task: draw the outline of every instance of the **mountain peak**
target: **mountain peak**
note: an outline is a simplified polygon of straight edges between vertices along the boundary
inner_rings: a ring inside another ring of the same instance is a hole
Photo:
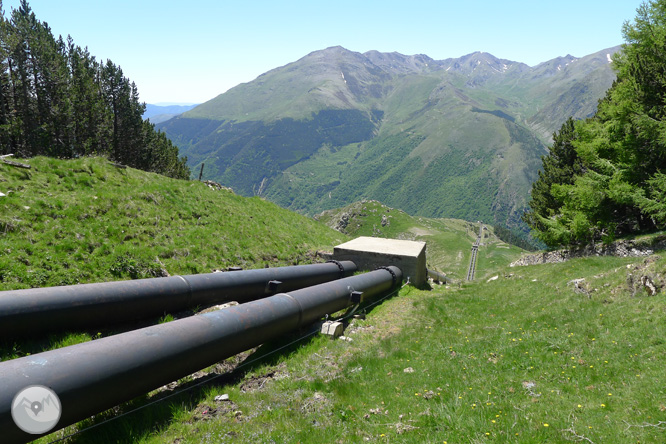
[[[459,58],[447,59],[439,62],[443,69],[449,72],[457,72],[470,77],[472,85],[482,83],[498,75],[502,75],[510,71],[520,72],[529,70],[529,67],[523,63],[498,58],[489,53],[477,51],[463,56]]]
[[[559,67],[561,68],[569,65],[575,62],[579,59],[578,58],[569,54],[565,56],[561,56],[536,65],[535,69],[539,69],[541,67]]]
[[[336,45],[334,46],[328,47],[322,50],[312,52],[315,53],[319,52],[322,53],[350,53],[354,52],[347,49],[340,45]]]
[[[586,56],[581,58],[568,54],[542,63],[532,68],[532,78],[547,77],[558,75],[564,73],[580,72],[579,75],[587,75],[592,71],[598,69],[605,69],[608,64],[612,61],[612,56],[617,52],[621,50],[621,46],[608,48]]]
[[[286,66],[295,67],[304,64],[325,64],[338,66],[344,64],[362,65],[368,63],[367,59],[363,54],[349,50],[339,45],[311,52],[304,57],[297,61]]]
[[[339,45],[333,46],[320,50],[313,51],[306,55],[303,59],[314,57],[316,58],[327,57],[345,55],[351,55],[360,54],[353,51],[347,49]]]
[[[422,54],[414,55],[404,55],[398,52],[384,53],[375,50],[371,50],[363,54],[367,59],[377,66],[389,72],[398,73],[420,73],[429,68],[435,67],[438,63],[426,55]]]

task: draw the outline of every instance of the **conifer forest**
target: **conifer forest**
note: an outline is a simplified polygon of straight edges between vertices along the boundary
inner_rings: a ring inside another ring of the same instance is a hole
[[[146,106],[140,101],[137,86],[123,75],[122,69],[110,60],[99,61],[86,49],[76,45],[71,37],[56,39],[47,23],[39,21],[27,2],[23,0],[18,8],[0,17],[0,154],[14,154],[20,157],[44,156],[66,158],[93,155],[105,156],[121,164],[175,178],[188,179],[190,174],[185,158],[178,155],[178,149],[162,132],[156,131],[153,124],[141,118]]]

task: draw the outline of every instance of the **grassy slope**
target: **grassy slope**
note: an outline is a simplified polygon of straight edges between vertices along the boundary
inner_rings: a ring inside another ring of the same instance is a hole
[[[345,333],[353,342],[311,337],[301,343],[281,348],[304,333],[300,332],[208,369],[221,374],[245,359],[239,371],[70,438],[69,442],[346,442],[559,442],[576,441],[614,443],[662,441],[666,412],[663,371],[666,364],[666,303],[662,293],[650,298],[643,290],[633,295],[627,287],[628,272],[636,278],[647,271],[658,281],[666,274],[666,259],[585,258],[559,264],[509,269],[507,263],[517,252],[488,237],[480,249],[478,281],[424,292],[409,288],[369,309],[366,320],[353,320]],[[31,285],[16,278],[47,264],[67,276],[98,277],[119,260],[117,254],[130,253],[145,266],[160,252],[191,248],[190,256],[161,257],[165,268],[174,273],[220,266],[219,250],[255,251],[243,257],[249,266],[272,261],[274,242],[263,237],[280,238],[281,245],[298,245],[278,254],[278,260],[286,263],[306,254],[306,250],[331,245],[345,237],[258,199],[245,199],[189,182],[177,182],[131,170],[118,170],[99,158],[65,162],[39,158],[29,161],[36,167],[31,172],[0,166],[0,188],[15,191],[1,201],[3,272],[12,271],[9,287]],[[365,202],[354,235],[381,230],[381,213],[391,217],[384,236],[428,239],[429,261],[444,265],[472,245],[474,230],[466,222],[415,218],[377,203]],[[80,424],[84,428],[161,396],[156,393]],[[203,235],[219,238],[230,218],[237,222],[226,226],[227,237],[207,254]],[[465,258],[447,272],[462,274],[467,265]],[[585,278],[582,288],[588,293],[576,292],[571,280]],[[49,345],[53,347],[91,338],[84,336]],[[87,270],[86,261],[102,260],[96,270]],[[213,209],[226,213],[204,223]],[[156,216],[159,229],[144,234]],[[215,401],[216,395],[228,393],[231,401]],[[275,222],[265,233],[263,216]],[[103,255],[104,246],[125,249]],[[274,350],[278,351],[262,361],[253,360]],[[192,376],[178,382],[187,388]],[[77,430],[73,426],[51,438]],[[106,262],[96,256],[112,258]]]
[[[173,275],[201,273],[231,266],[254,268],[312,262],[315,250],[328,249],[347,238],[343,235],[261,199],[241,197],[226,191],[216,191],[199,182],[178,181],[132,169],[118,169],[101,158],[85,158],[69,161],[35,157],[29,161],[33,168],[25,171],[0,163],[0,191],[8,195],[0,200],[0,290],[157,276],[167,272]]]
[[[366,67],[367,62],[360,54],[351,52],[339,47],[334,47],[307,55],[297,61],[263,74],[251,82],[239,85],[186,113],[185,117],[199,119],[232,120],[239,122],[250,120],[272,121],[280,118],[309,119],[312,114],[327,108],[340,109],[358,109],[369,110],[373,108],[374,101],[365,97],[360,101],[347,85],[347,80],[340,74],[345,72],[348,77],[358,77],[363,83],[376,81]]]
[[[475,442],[484,443],[591,442],[598,443],[661,442],[666,414],[663,369],[666,364],[665,322],[666,304],[662,293],[652,298],[642,292],[632,295],[626,285],[627,273],[641,274],[646,266],[655,277],[666,273],[666,259],[606,258],[594,257],[557,264],[520,268],[494,267],[498,280],[467,283],[460,288],[419,291],[409,288],[369,309],[366,320],[353,320],[345,333],[353,342],[314,337],[283,349],[278,349],[304,332],[262,347],[245,358],[246,364],[230,377],[220,379],[76,437],[71,442],[300,442],[304,443],[337,442]],[[576,291],[571,280],[585,278],[586,294]],[[263,361],[251,361],[277,348],[278,352]],[[215,401],[216,395],[229,394],[230,401]]]
[[[476,238],[479,228],[479,224],[453,219],[437,219],[411,216],[400,210],[392,209],[376,201],[362,201],[337,210],[326,211],[317,217],[320,221],[332,227],[336,225],[342,214],[354,215],[344,231],[353,237],[362,236],[374,236],[423,241],[427,243],[427,257],[428,267],[445,273],[454,281],[465,279],[471,253],[471,246]],[[484,232],[483,247],[480,251],[477,272],[477,276],[480,280],[499,267],[506,266],[520,255],[520,249],[499,240],[490,229]],[[385,226],[381,225],[383,214],[390,223]]]

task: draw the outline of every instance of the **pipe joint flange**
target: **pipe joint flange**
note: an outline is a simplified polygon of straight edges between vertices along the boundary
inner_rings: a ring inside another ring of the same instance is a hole
[[[343,278],[345,275],[345,269],[343,265],[339,261],[335,260],[329,260],[325,263],[333,263],[337,265],[340,271],[340,278]]]
[[[392,276],[392,287],[394,287],[396,285],[397,281],[397,276],[396,274],[390,267],[386,266],[382,266],[377,268],[377,270],[378,270],[382,269],[388,271]]]

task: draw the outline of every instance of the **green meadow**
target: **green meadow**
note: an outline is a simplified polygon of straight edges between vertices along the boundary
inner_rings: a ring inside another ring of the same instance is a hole
[[[517,443],[654,443],[663,441],[666,424],[666,396],[663,383],[663,369],[666,364],[664,295],[650,296],[627,287],[627,275],[645,270],[659,274],[666,270],[666,259],[585,258],[554,265],[498,269],[498,279],[424,291],[405,286],[398,294],[365,309],[365,319],[351,319],[344,334],[352,341],[324,337],[310,331],[297,332],[208,369],[208,375],[196,380],[185,378],[172,397],[70,438],[69,442],[259,442],[344,443],[348,442]],[[130,411],[165,394],[161,391],[118,410]],[[102,423],[101,419],[80,426]]]
[[[0,198],[0,288],[4,289],[203,272],[236,264],[249,268],[319,261],[316,252],[361,234],[427,241],[429,265],[452,278],[448,284],[421,291],[408,286],[390,296],[361,308],[362,317],[346,319],[345,340],[322,337],[315,328],[295,332],[226,360],[151,393],[39,440],[46,443],[61,438],[68,443],[330,442],[535,443],[663,443],[666,426],[666,396],[662,369],[666,368],[666,305],[662,291],[666,262],[661,253],[645,258],[589,257],[561,263],[513,268],[508,265],[522,253],[497,239],[490,228],[484,231],[475,282],[462,281],[479,223],[414,217],[376,202],[364,202],[342,211],[353,214],[345,235],[329,228],[340,214],[323,215],[317,221],[283,210],[258,198],[245,198],[195,182],[177,181],[111,165],[105,159],[85,158],[72,161],[31,158],[31,171],[0,165],[0,190],[8,196]],[[92,339],[117,332],[104,330],[61,334],[35,340],[4,343],[1,349],[3,360]],[[655,295],[637,283],[645,276],[659,289]],[[154,322],[168,322],[179,314],[168,314]],[[382,214],[391,223],[381,226]]]

